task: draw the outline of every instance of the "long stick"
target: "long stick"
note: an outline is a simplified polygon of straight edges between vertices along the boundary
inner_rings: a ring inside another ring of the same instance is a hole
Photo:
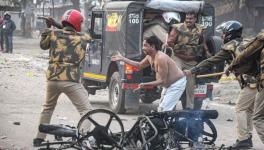
[[[226,73],[224,72],[219,72],[217,73],[207,74],[201,75],[197,75],[196,78],[202,78],[209,77],[220,76]]]
[[[42,16],[38,16],[37,19],[43,19],[51,22],[51,25],[59,29],[62,29],[63,28],[61,24],[48,17]]]

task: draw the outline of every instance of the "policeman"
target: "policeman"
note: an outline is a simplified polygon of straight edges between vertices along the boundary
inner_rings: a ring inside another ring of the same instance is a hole
[[[252,131],[253,129],[252,118],[254,103],[255,96],[257,92],[256,86],[256,82],[257,82],[256,78],[250,75],[242,74],[235,72],[235,74],[241,86],[241,90],[238,97],[236,107],[237,130],[238,138],[236,142],[233,146],[235,148],[248,148],[252,147]],[[245,47],[248,42],[246,41],[242,41],[242,30],[243,28],[241,23],[237,21],[228,21],[219,25],[216,29],[216,31],[221,32],[223,40],[224,45],[222,45],[221,50],[215,55],[203,61],[188,71],[185,71],[186,74],[195,74],[211,68],[215,65],[221,62],[226,61],[229,65]]]
[[[81,29],[81,24],[83,21],[83,17],[79,11],[75,10],[67,10],[62,17],[62,21],[63,29],[53,29],[55,30],[47,29],[41,36],[40,47],[44,50],[49,49],[50,55],[49,64],[46,76],[48,81],[47,80],[47,85],[46,100],[44,103],[42,112],[41,112],[39,124],[46,123],[50,123],[51,118],[59,97],[62,92],[67,95],[77,109],[81,116],[93,108],[88,100],[88,93],[79,81],[80,77],[80,65],[85,56],[85,51],[87,42],[91,39],[88,35],[80,33]],[[44,140],[46,136],[45,134],[38,132],[36,137],[33,141],[33,146],[39,146]]]
[[[148,23],[145,23],[144,27],[144,31],[143,36],[144,39],[148,37],[155,36],[161,41],[162,41],[163,44],[166,43],[167,35],[168,35],[169,27],[173,24],[179,23],[181,20],[180,14],[176,12],[165,12],[162,14],[162,18],[161,16],[158,16],[156,17]]]
[[[209,57],[209,54],[208,49],[205,42],[204,34],[204,30],[205,30],[202,26],[202,25],[196,23],[197,19],[197,14],[194,12],[187,12],[186,15],[184,23],[181,23],[172,25],[172,29],[168,37],[168,46],[172,47],[173,49],[174,56],[171,57],[176,61],[176,63],[180,65],[179,67],[183,69],[189,69],[195,66],[202,58],[203,60],[204,53],[204,49]],[[183,108],[187,108],[192,109],[194,104],[194,96],[195,80],[195,76],[188,76],[187,79],[186,90],[186,94],[185,94],[183,99],[182,100]]]
[[[253,121],[255,128],[259,136],[262,141],[263,144],[264,142],[264,32],[262,32],[258,34],[258,35],[251,43],[247,45],[246,49],[240,54],[237,57],[232,63],[229,67],[228,70],[233,71],[237,71],[247,73],[253,72],[257,77],[258,79],[258,93],[257,93],[254,106]],[[243,68],[248,68],[248,71]],[[252,64],[249,67],[248,66],[248,64]],[[249,63],[252,62],[254,63]]]

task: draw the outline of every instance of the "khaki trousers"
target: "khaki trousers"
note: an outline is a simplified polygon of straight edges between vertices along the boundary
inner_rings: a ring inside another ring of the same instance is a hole
[[[185,110],[186,108],[193,109],[194,107],[194,91],[196,82],[195,81],[195,75],[190,75],[192,76],[187,76],[187,80],[185,92],[183,94],[181,98],[182,104],[182,106]],[[194,67],[197,63],[198,62],[192,61],[188,62],[184,61],[181,59],[175,56],[172,56],[172,59],[175,61],[179,68],[181,68],[183,70],[188,70]]]
[[[241,141],[247,139],[252,135],[253,125],[252,121],[254,104],[256,93],[257,95],[257,88],[250,88],[247,86],[240,91],[237,101],[236,106],[236,114],[237,124],[236,129],[237,127],[238,140]]]
[[[263,144],[264,144],[264,89],[261,89],[257,94],[256,96],[254,108],[253,121],[255,128]]]
[[[39,124],[44,123],[50,123],[52,115],[57,103],[57,101],[61,93],[65,93],[66,94],[77,109],[81,116],[85,114],[89,111],[93,109],[88,99],[88,93],[84,87],[79,83],[72,82],[66,81],[48,81],[47,84],[46,100],[43,106],[43,109],[40,116]],[[39,132],[38,131],[36,138],[46,139],[46,134]]]

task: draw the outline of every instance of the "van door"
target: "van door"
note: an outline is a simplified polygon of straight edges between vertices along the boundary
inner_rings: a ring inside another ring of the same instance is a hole
[[[92,41],[87,48],[86,52],[85,63],[85,67],[84,74],[83,74],[85,78],[89,78],[103,80],[106,78],[104,77],[100,78],[102,77],[100,75],[102,71],[102,58],[103,48],[102,37],[103,29],[102,31],[103,22],[102,18],[103,14],[103,12],[99,12],[93,12],[91,20],[91,24],[90,33],[93,39]]]

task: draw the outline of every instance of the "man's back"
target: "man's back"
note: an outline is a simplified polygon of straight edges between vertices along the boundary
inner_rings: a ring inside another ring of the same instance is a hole
[[[181,69],[179,69],[179,68],[175,61],[172,59],[166,54],[162,52],[158,52],[158,56],[155,57],[157,57],[154,62],[155,66],[155,68],[162,69],[160,68],[165,69],[162,67],[166,67],[167,69],[167,74],[165,76],[166,79],[164,80],[166,81],[164,85],[163,86],[167,87],[171,85],[173,83],[179,79],[184,76],[184,75]],[[159,70],[155,69],[157,73],[157,71]]]

